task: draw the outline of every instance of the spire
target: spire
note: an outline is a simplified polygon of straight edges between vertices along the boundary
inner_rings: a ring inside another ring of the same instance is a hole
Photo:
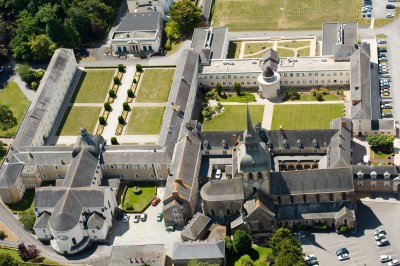
[[[245,142],[252,142],[257,141],[256,136],[257,136],[253,127],[249,110],[248,104],[246,102],[247,116],[247,126],[246,130],[244,134],[244,138]]]

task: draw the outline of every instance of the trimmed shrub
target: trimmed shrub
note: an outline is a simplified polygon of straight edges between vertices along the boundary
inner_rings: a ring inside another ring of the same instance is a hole
[[[133,90],[129,89],[128,88],[127,95],[128,93],[128,97],[133,98],[134,98],[134,94]]]
[[[118,118],[119,124],[124,125],[125,123],[125,118],[124,120],[123,116],[119,116]]]
[[[111,89],[110,91],[109,89],[109,95],[111,98],[115,98],[115,91]]]
[[[99,117],[99,122],[101,125],[105,125],[106,123],[106,121],[104,117],[102,116]]]
[[[316,96],[315,96],[318,102],[319,101],[323,101],[323,96],[321,92],[317,92]]]
[[[165,50],[170,51],[172,47],[171,44],[171,39],[168,38],[165,45]]]
[[[125,202],[124,205],[125,210],[133,210],[133,205],[131,203],[127,202]]]
[[[348,232],[350,230],[348,226],[346,225],[341,225],[339,228],[339,232],[343,234],[344,233]]]
[[[218,82],[217,82],[216,86],[216,90],[219,96],[220,94],[221,96],[222,88],[222,87],[220,83]]]
[[[36,82],[32,82],[31,85],[32,90],[35,90],[35,92],[38,88],[39,84]]]
[[[35,74],[36,76],[40,81],[42,79],[45,73],[45,71],[43,70],[38,70],[38,72],[37,70]]]
[[[125,111],[129,111],[130,109],[130,107],[128,103],[126,102],[124,102],[123,105],[123,110]]]
[[[115,85],[119,85],[120,84],[120,80],[116,75],[114,78],[114,83]]]
[[[143,71],[141,64],[136,64],[136,71],[141,72]]]
[[[111,106],[109,102],[105,102],[104,105],[104,109],[107,111],[111,111]],[[112,89],[111,91],[113,91]],[[114,94],[115,96],[115,93]],[[111,98],[111,95],[110,96]]]
[[[119,144],[116,137],[112,137],[111,140],[111,144],[114,145],[118,145]]]
[[[137,84],[137,81],[135,77],[133,80],[134,85],[135,84]]]
[[[328,230],[328,226],[327,225],[322,223],[319,223],[314,225],[314,229],[318,231],[324,231]]]
[[[121,72],[125,72],[125,66],[122,64],[118,64],[118,71]]]
[[[234,84],[234,88],[236,92],[236,93],[239,97],[241,94],[241,84],[239,82],[235,82]]]
[[[5,240],[3,239],[7,238],[7,234],[4,232],[6,231],[0,230],[0,240]]]

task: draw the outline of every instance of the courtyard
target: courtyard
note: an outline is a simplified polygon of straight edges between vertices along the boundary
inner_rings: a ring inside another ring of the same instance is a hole
[[[338,118],[343,116],[343,104],[278,104],[274,106],[271,129],[276,131],[281,126],[285,129],[291,130],[298,129],[327,129],[330,127],[330,123],[334,118]]]
[[[158,134],[160,129],[162,120],[164,113],[165,107],[133,107],[132,110],[125,133],[127,135],[145,135],[147,134],[154,135]]]
[[[137,96],[135,102],[142,103],[159,103],[166,102],[168,98],[172,83],[174,73],[175,69],[162,68],[164,69],[144,69],[144,73],[142,75],[141,80],[139,84]]]
[[[102,107],[76,106],[68,106],[59,126],[56,133],[57,136],[78,136],[80,131],[80,127],[85,127],[89,133],[93,132],[97,123]]]
[[[254,31],[277,30],[299,30],[320,29],[323,22],[332,21],[342,22],[351,21],[357,21],[360,16],[361,0],[334,0],[330,1],[318,0],[301,1],[285,0],[281,1],[277,0],[243,0],[239,1],[233,0],[224,0],[222,1],[216,1],[213,16],[213,26],[228,26],[230,31]]]

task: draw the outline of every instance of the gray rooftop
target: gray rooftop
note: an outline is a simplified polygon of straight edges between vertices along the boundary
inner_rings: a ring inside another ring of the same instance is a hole
[[[324,23],[323,26],[323,31],[322,50],[322,56],[331,55],[335,54],[333,53],[334,46],[337,42],[338,30],[338,23]]]
[[[225,240],[220,240],[218,241],[209,241],[211,242],[205,241],[190,242],[180,243],[176,242],[173,244],[172,257],[172,261],[176,260],[209,259],[219,259],[217,258],[225,259]]]
[[[307,194],[322,193],[337,192],[341,191],[345,192],[354,190],[353,181],[353,177],[351,168],[338,168],[336,169],[328,169],[306,170],[282,172],[274,172],[270,174],[270,192],[272,196],[289,195],[296,195]]]
[[[122,266],[141,265],[144,263],[140,261],[141,257],[146,264],[153,266],[163,266],[165,257],[164,250],[164,245],[159,244],[157,245],[135,245],[113,246],[112,249],[110,263],[109,265]]]
[[[90,216],[87,223],[88,229],[102,229],[103,226],[105,222],[105,218],[100,214],[96,212],[95,212],[90,215]]]
[[[44,212],[38,217],[37,217],[34,225],[33,228],[44,229],[49,229],[49,222],[51,214],[52,213]]]
[[[372,119],[374,120],[370,120],[371,124],[371,130],[394,130],[395,128],[395,120],[393,119]]]
[[[152,12],[145,12],[127,13],[125,17],[122,21],[118,27],[115,32],[123,32],[146,31],[155,31],[159,29],[161,21],[161,13],[157,11]]]
[[[16,182],[25,164],[21,163],[3,163],[3,165],[1,165],[0,172],[0,188],[8,188],[14,185],[15,185]]]
[[[358,26],[357,22],[345,22],[347,23],[342,23],[342,40],[343,44],[357,44],[358,40]]]
[[[64,187],[86,187],[91,185],[96,170],[98,165],[99,160],[89,153],[88,149],[85,147],[72,161],[65,177],[65,180],[63,184]]]
[[[211,222],[211,218],[203,214],[198,212],[193,217],[188,223],[182,231],[181,234],[182,237],[185,237],[193,241],[198,240],[199,235],[203,233],[205,229],[206,230],[207,230]]]
[[[202,10],[201,14],[202,18],[202,22],[206,23],[210,23],[211,21],[210,22],[211,15],[211,11],[214,0],[203,0],[202,3]]]
[[[352,120],[345,118],[333,119],[331,127],[337,126],[339,130],[332,138],[327,154],[328,156],[328,168],[334,168],[351,166],[352,162],[352,137],[353,133],[352,128]]]
[[[197,52],[201,53],[203,48],[209,48],[211,53],[210,56],[213,59],[224,59],[224,55],[226,54],[228,48],[227,46],[229,42],[227,41],[228,29],[229,28],[223,27],[217,28],[196,28],[193,35],[191,47]]]
[[[219,201],[240,200],[244,200],[243,182],[241,178],[234,178],[236,179],[231,179],[211,180],[204,185],[201,190],[200,194],[202,198],[206,201]]]

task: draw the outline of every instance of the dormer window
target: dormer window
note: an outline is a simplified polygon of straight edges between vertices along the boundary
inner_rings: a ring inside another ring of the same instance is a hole
[[[371,179],[376,179],[377,175],[378,174],[374,171],[373,171],[370,173]]]
[[[284,139],[283,142],[282,142],[284,147],[287,148],[288,148],[288,143],[287,139]]]
[[[363,179],[364,174],[363,174],[360,170],[357,174],[358,179]]]
[[[298,148],[301,148],[302,147],[302,143],[300,139],[299,140],[298,138],[297,143]]]
[[[318,148],[318,143],[316,139],[315,140],[314,138],[313,143],[314,148]]]
[[[387,170],[384,174],[384,179],[390,179],[390,174]]]

